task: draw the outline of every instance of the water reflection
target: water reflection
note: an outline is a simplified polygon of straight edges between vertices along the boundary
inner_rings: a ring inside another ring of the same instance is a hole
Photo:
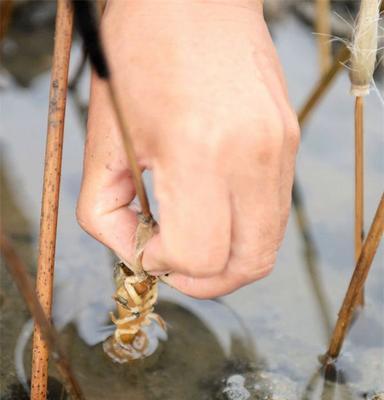
[[[325,343],[328,343],[333,327],[330,310],[326,294],[318,264],[318,257],[308,217],[304,204],[303,198],[297,177],[296,177],[293,188],[292,195],[293,211],[295,215],[297,225],[300,231],[304,249],[303,251],[303,255],[306,267],[306,271],[310,280],[320,311],[324,334]]]
[[[314,372],[307,384],[302,397],[301,400],[313,400],[317,399],[326,400],[351,400],[360,398],[364,398],[355,393],[349,388],[346,374],[341,369],[337,369],[336,365],[329,365],[324,368],[322,366]]]
[[[70,326],[62,332],[67,352],[84,392],[91,399],[124,399],[128,398],[153,400],[160,399],[178,400],[183,399],[198,400],[219,398],[230,399],[225,393],[226,381],[230,376],[237,375],[244,376],[265,366],[265,361],[257,356],[244,345],[245,341],[241,330],[231,337],[229,349],[224,348],[219,339],[206,323],[187,308],[173,302],[162,300],[157,307],[157,312],[168,322],[168,340],[161,343],[157,351],[151,356],[143,360],[138,360],[126,365],[114,364],[104,353],[101,346],[87,347]],[[223,306],[216,303],[209,306],[208,315],[211,321],[219,322],[214,314],[230,313],[228,309],[224,311]],[[251,386],[255,384],[255,379],[249,380],[244,387]],[[268,387],[263,381],[263,395]],[[254,395],[258,396],[257,392],[252,388]],[[221,329],[225,329],[221,323]]]
[[[5,154],[5,149],[1,146],[0,153],[0,189],[1,219],[2,227],[17,246],[18,253],[25,263],[28,268],[29,273],[34,273],[36,256],[35,245],[35,232],[33,232],[30,221],[25,211],[20,206],[19,201],[19,197],[24,195],[20,187],[17,191],[13,183],[19,179],[6,168],[7,162],[7,158]],[[0,268],[0,301],[1,318],[0,333],[1,343],[0,362],[2,371],[7,371],[7,374],[2,376],[0,388],[8,386],[15,383],[14,389],[19,391],[17,379],[17,367],[14,361],[14,348],[17,356],[17,337],[19,332],[23,330],[23,325],[27,318],[26,308],[16,288],[12,283],[10,276],[6,273],[5,268]],[[0,394],[4,391],[0,389]]]

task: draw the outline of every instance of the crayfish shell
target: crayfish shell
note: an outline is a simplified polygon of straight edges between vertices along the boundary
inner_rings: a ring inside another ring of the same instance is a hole
[[[115,362],[122,363],[149,356],[157,349],[159,337],[166,338],[166,330],[165,323],[160,316],[153,312],[157,297],[157,291],[158,279],[147,274],[141,264],[141,258],[146,241],[152,237],[157,228],[157,224],[152,218],[147,219],[140,217],[136,233],[135,244],[136,249],[133,263],[129,266],[121,262],[116,265],[115,274],[116,291],[114,297],[117,309],[117,317],[111,313],[111,318],[116,327],[114,334],[104,342],[103,349]]]
[[[103,344],[103,349],[106,354],[115,362],[120,363],[124,363],[128,362],[145,357],[149,356],[148,349],[148,339],[144,331],[139,331],[135,336],[131,343],[124,344],[116,340],[114,336],[112,336],[106,340]]]
[[[104,352],[115,362],[123,363],[150,356],[158,347],[159,339],[166,340],[166,325],[160,316],[153,312],[155,304],[157,300],[157,288],[158,282],[157,278],[148,276],[142,281],[134,275],[125,264],[121,263],[116,265],[115,280],[117,287],[114,298],[116,302],[117,312],[117,317],[111,312],[111,318],[116,327],[114,334],[105,341],[103,345]]]

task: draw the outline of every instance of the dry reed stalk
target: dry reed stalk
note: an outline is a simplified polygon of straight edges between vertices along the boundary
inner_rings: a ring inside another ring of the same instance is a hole
[[[136,194],[139,200],[141,208],[141,212],[143,216],[149,224],[152,220],[152,216],[147,195],[141,174],[141,171],[138,164],[131,137],[129,132],[129,128],[120,105],[120,103],[117,98],[117,94],[111,79],[107,79],[107,85],[110,98],[120,128],[125,149],[132,171],[132,176],[136,190]]]
[[[375,65],[378,40],[378,30],[379,10],[380,0],[362,0],[351,47],[351,67],[350,72],[351,88],[351,92],[355,97],[355,262],[359,259],[364,237],[364,161],[363,153],[364,151],[364,97],[369,94],[372,79]],[[364,305],[364,293],[362,289],[359,298],[359,304]]]
[[[87,64],[88,56],[86,49],[83,46],[82,53],[82,57],[79,64],[71,80],[68,85],[68,89],[72,91],[73,90],[75,90],[84,71]],[[96,8],[99,19],[102,16],[106,6],[106,0],[96,0]]]
[[[364,106],[363,97],[357,95],[355,103],[355,225],[354,229],[355,249],[355,263],[357,262],[360,255],[364,239],[364,151],[363,128],[363,108]],[[360,294],[358,303],[362,306],[364,305],[364,290],[363,288]]]
[[[330,17],[331,9],[330,0],[316,0],[315,28],[317,34],[317,38],[319,55],[319,59],[321,75],[324,75],[328,70],[331,65],[332,61],[331,31]]]
[[[13,7],[13,0],[4,0],[0,2],[0,43],[6,34],[10,23]]]
[[[329,348],[323,360],[326,363],[335,358],[339,355],[343,342],[351,321],[355,309],[358,301],[359,295],[368,275],[372,262],[384,230],[384,195],[383,193],[372,223],[357,263],[342,305],[340,309],[338,319],[330,341]]]
[[[67,0],[58,0],[57,7],[54,50],[51,76],[47,133],[41,215],[40,224],[39,251],[37,273],[37,296],[49,321],[51,316],[55,252],[60,184],[64,123],[67,89],[68,72],[73,26],[73,11],[70,4]],[[38,325],[35,325],[33,344],[31,390],[31,397],[35,400],[46,400],[48,371],[48,351],[47,344]]]
[[[65,387],[68,393],[73,399],[78,400],[85,399],[81,389],[59,344],[58,335],[56,331],[47,318],[40,302],[33,288],[32,282],[22,261],[14,248],[4,233],[0,229],[0,246],[1,254],[5,261],[5,265],[17,286],[20,293],[23,297],[28,308],[40,330],[43,337],[53,357],[52,357],[61,376]],[[30,398],[35,399],[34,394]]]
[[[96,0],[97,4],[97,9],[99,17],[100,15],[101,17],[103,13],[107,4],[107,0]]]
[[[121,134],[128,161],[132,171],[132,175],[136,191],[136,194],[139,200],[143,217],[149,224],[152,220],[152,216],[147,195],[141,174],[141,170],[138,163],[130,133],[129,128],[120,105],[115,84],[112,76],[102,47],[99,29],[96,20],[100,13],[104,3],[98,2],[94,4],[88,0],[73,0],[72,2],[75,12],[76,23],[90,58],[91,63],[95,71],[100,78],[105,80],[106,82],[111,103],[114,110]]]
[[[345,62],[349,59],[350,55],[350,50],[347,45],[342,44],[341,47],[336,54],[332,64],[328,70],[320,79],[313,89],[303,106],[298,113],[298,119],[300,126],[303,126],[309,116],[311,112],[317,105],[323,96],[334,80],[337,75],[342,69]]]

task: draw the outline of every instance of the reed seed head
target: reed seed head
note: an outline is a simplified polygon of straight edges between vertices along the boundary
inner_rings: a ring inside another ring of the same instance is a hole
[[[375,66],[378,41],[378,25],[381,0],[361,0],[360,10],[359,12],[351,46],[351,68],[350,72],[351,88],[351,93],[355,96],[364,96],[368,94]]]

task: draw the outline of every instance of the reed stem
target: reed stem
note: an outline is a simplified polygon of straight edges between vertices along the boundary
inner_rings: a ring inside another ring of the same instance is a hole
[[[110,99],[120,128],[125,149],[130,166],[132,170],[132,174],[137,196],[139,200],[141,208],[141,212],[146,222],[152,221],[152,215],[150,211],[150,206],[140,170],[134,149],[128,125],[124,116],[119,102],[117,98],[117,94],[112,82],[112,77],[106,80]]]
[[[91,63],[99,78],[105,80],[112,107],[114,110],[121,134],[126,154],[132,171],[132,175],[138,199],[140,203],[142,216],[146,222],[152,221],[152,217],[146,192],[142,177],[141,171],[134,149],[132,140],[130,134],[129,127],[120,104],[115,84],[110,71],[108,60],[106,59],[100,36],[99,26],[97,20],[97,15],[100,17],[105,2],[99,1],[93,4],[91,0],[72,0],[72,4],[74,9],[76,22],[79,32],[83,39],[85,48],[87,49]]]
[[[363,125],[364,98],[360,96],[357,96],[355,102],[355,264],[358,261],[364,241],[364,148]],[[359,295],[358,304],[364,306],[364,288]]]
[[[355,261],[359,258],[364,238],[364,163],[364,159],[363,155],[364,151],[364,109],[364,96],[369,95],[372,78],[375,67],[378,39],[378,25],[380,0],[362,0],[360,4],[360,8],[357,19],[351,49],[351,66],[349,75],[351,82],[351,92],[355,97],[355,230],[354,234],[355,238]],[[364,306],[364,292],[363,289],[359,295],[359,304]]]
[[[5,261],[5,265],[16,284],[20,293],[23,297],[27,306],[40,330],[41,333],[53,357],[52,357],[61,376],[65,387],[69,395],[75,400],[81,400],[85,399],[81,389],[59,344],[57,332],[47,318],[40,302],[33,288],[32,282],[22,261],[4,233],[0,229],[0,246],[1,254]],[[36,399],[32,393],[31,399]]]
[[[375,215],[357,263],[342,305],[340,309],[338,319],[331,338],[329,348],[323,360],[326,363],[335,358],[339,355],[345,336],[350,324],[355,308],[357,304],[359,295],[368,275],[372,262],[384,230],[384,193],[383,193]]]
[[[332,61],[331,33],[330,14],[331,11],[330,0],[316,0],[316,9],[315,28],[317,35],[320,69],[321,75],[324,75],[329,69],[331,65]]]
[[[335,57],[332,64],[328,70],[320,79],[313,89],[306,101],[303,107],[299,110],[298,115],[298,119],[300,126],[303,126],[310,114],[317,105],[322,98],[326,91],[331,85],[337,75],[342,69],[344,67],[344,63],[349,59],[350,55],[350,50],[346,45],[342,44]]]
[[[13,7],[13,0],[2,0],[0,3],[0,42],[2,41],[6,34],[8,30],[10,23],[12,15]]]
[[[36,287],[37,295],[46,316],[50,321],[52,304],[53,282],[58,212],[61,170],[64,123],[67,92],[68,71],[73,27],[73,11],[70,3],[66,0],[57,0],[57,8],[55,38],[49,98],[48,122],[45,159],[41,214],[40,223],[39,252],[37,270],[37,282]],[[48,349],[39,326],[35,325],[33,344],[31,390],[31,397],[35,400],[45,400],[47,393],[48,363]]]

